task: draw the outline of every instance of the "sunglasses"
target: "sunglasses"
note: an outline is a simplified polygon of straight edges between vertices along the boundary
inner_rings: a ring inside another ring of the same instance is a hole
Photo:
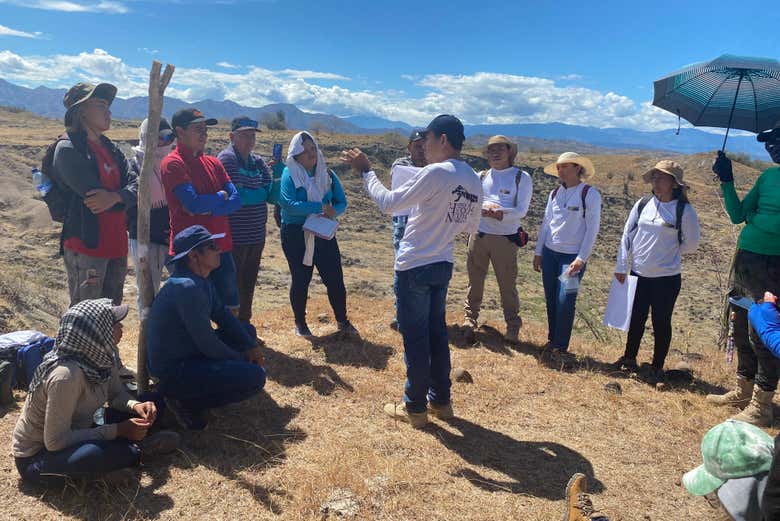
[[[257,129],[258,127],[258,122],[254,120],[248,119],[242,119],[238,121],[234,124],[235,129],[250,127],[249,128]]]

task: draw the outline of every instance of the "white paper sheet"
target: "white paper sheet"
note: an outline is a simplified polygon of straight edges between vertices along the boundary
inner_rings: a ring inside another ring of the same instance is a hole
[[[328,240],[332,239],[335,235],[336,230],[338,226],[338,221],[329,218],[323,215],[310,214],[307,218],[303,226],[303,229],[314,233],[317,237]]]
[[[604,325],[624,331],[629,329],[634,298],[636,290],[637,281],[637,277],[628,275],[623,285],[613,277],[604,318]]]

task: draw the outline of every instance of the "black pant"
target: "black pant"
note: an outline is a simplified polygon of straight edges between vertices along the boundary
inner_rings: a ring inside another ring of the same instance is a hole
[[[662,369],[670,346],[672,335],[671,319],[675,304],[681,288],[681,274],[652,278],[639,276],[632,272],[638,278],[625,352],[625,358],[636,359],[644,332],[647,315],[652,309],[652,321],[654,336],[654,351],[652,364],[655,369]]]
[[[313,274],[313,267],[315,266],[327,290],[328,297],[336,319],[339,323],[347,320],[346,301],[346,289],[344,283],[340,253],[336,237],[330,240],[315,238],[315,247],[313,259],[313,266],[307,266],[302,263],[305,252],[305,243],[302,225],[290,224],[282,224],[281,237],[282,247],[288,263],[292,279],[290,290],[290,300],[296,323],[306,323],[306,308],[309,284]]]
[[[737,306],[731,306],[731,310],[734,314],[734,343],[738,358],[737,374],[751,380],[755,380],[756,385],[764,391],[772,391],[776,390],[780,373],[780,361],[765,346],[749,323],[746,310]],[[780,295],[780,256],[765,255],[738,249],[735,259],[731,279],[731,295],[748,297],[754,300],[760,300],[766,290]]]

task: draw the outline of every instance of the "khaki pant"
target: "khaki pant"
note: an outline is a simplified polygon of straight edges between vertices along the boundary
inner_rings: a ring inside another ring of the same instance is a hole
[[[472,234],[469,239],[468,248],[467,267],[469,282],[465,305],[465,318],[475,322],[478,318],[484,291],[484,282],[491,262],[497,279],[505,321],[508,326],[514,325],[519,326],[521,322],[519,314],[519,297],[515,282],[518,274],[517,255],[519,247],[504,236],[487,234]]]

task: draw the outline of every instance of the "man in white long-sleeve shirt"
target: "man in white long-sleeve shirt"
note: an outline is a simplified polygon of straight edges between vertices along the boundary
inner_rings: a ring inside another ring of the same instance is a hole
[[[363,174],[366,191],[384,213],[411,208],[407,226],[395,260],[395,268],[398,280],[397,291],[399,329],[403,337],[407,375],[403,404],[386,404],[384,411],[395,419],[408,422],[418,429],[426,425],[428,403],[436,417],[447,419],[453,416],[450,394],[450,357],[446,324],[446,296],[454,262],[453,245],[455,236],[461,233],[472,233],[478,230],[482,203],[482,187],[479,178],[470,166],[459,158],[465,137],[462,123],[453,115],[440,115],[430,122],[425,132],[425,154],[429,164],[405,184],[389,192],[376,177],[365,154],[357,149],[345,151],[343,159],[351,164],[353,169]]]
[[[469,237],[467,264],[469,283],[464,309],[465,316],[464,327],[468,339],[473,342],[484,291],[484,282],[491,262],[497,279],[506,327],[505,340],[517,343],[522,320],[519,313],[519,297],[516,285],[518,271],[517,254],[520,246],[518,232],[521,220],[527,213],[533,191],[531,176],[512,165],[517,154],[517,145],[504,136],[497,135],[489,138],[485,153],[491,168],[480,174],[484,196],[478,232]]]
[[[534,270],[542,272],[548,319],[548,352],[556,363],[568,349],[574,320],[577,292],[600,227],[601,197],[598,190],[582,181],[595,173],[595,168],[589,158],[573,152],[562,153],[556,162],[544,167],[547,174],[558,175],[561,184],[553,190],[549,196],[539,233],[533,263]]]

